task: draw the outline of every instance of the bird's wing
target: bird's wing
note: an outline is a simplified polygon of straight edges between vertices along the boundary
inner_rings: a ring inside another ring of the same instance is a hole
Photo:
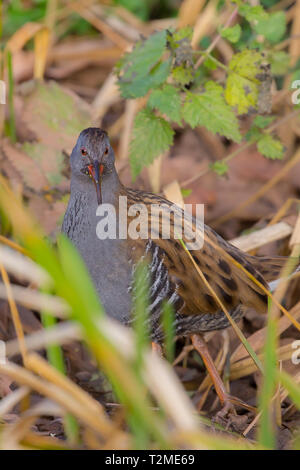
[[[165,267],[171,283],[182,301],[181,313],[190,315],[207,314],[205,313],[215,314],[220,311],[220,307],[210,290],[215,292],[228,310],[232,311],[241,304],[246,306],[250,306],[261,312],[266,310],[267,298],[263,291],[247,274],[238,264],[259,281],[263,286],[267,287],[267,283],[258,269],[262,264],[252,262],[252,258],[224,240],[209,227],[204,225],[202,233],[203,241],[202,248],[187,252],[180,239],[176,238],[176,229],[177,219],[170,213],[170,209],[173,204],[169,201],[153,194],[132,190],[127,190],[128,206],[141,203],[147,207],[149,220],[157,219],[155,225],[159,233],[151,233],[149,228],[148,238],[135,240],[134,244],[139,257],[149,249],[149,239],[151,241],[153,285],[157,286],[162,293],[163,282],[157,282],[158,277],[162,280],[160,270],[155,268],[155,266]],[[171,229],[170,238],[162,238],[164,223],[169,220],[171,221]],[[187,224],[191,224],[194,230],[196,230],[195,220],[178,208]],[[189,241],[183,233],[182,239],[187,247]],[[203,281],[199,269],[208,282],[209,286]],[[160,261],[155,261],[155,250]],[[168,296],[173,295],[170,287]],[[159,294],[154,288],[153,293]],[[152,211],[153,206],[157,207]]]

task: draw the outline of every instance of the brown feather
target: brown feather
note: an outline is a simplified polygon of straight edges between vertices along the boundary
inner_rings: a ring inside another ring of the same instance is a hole
[[[267,288],[267,282],[277,276],[284,262],[284,258],[260,258],[251,256],[243,252],[224,240],[209,227],[205,225],[204,232],[204,241],[203,248],[199,250],[189,251],[198,267],[202,272],[210,286],[223,302],[228,310],[232,310],[241,304],[247,306],[255,308],[258,312],[265,312],[267,304],[267,298],[262,289],[251,280],[244,271],[234,264],[232,258],[241,265],[262,284]],[[162,215],[159,221],[159,233],[160,237],[154,241],[165,253],[164,262],[172,278],[179,283],[178,293],[184,301],[184,307],[180,313],[188,315],[214,314],[221,310],[210,291],[201,278],[190,257],[180,242],[174,235],[174,219],[171,218],[172,227],[170,239],[161,238],[164,220],[168,212],[163,210],[163,204],[169,207],[173,206],[171,202],[155,194],[124,188],[122,192],[128,199],[128,208],[133,204],[141,203],[145,204],[148,210],[148,215],[152,204],[160,204],[162,208]],[[145,250],[146,239],[142,239],[134,240],[136,258],[140,257]],[[151,238],[150,227],[147,235]],[[129,217],[129,223],[134,219]],[[195,228],[195,221],[192,226]]]

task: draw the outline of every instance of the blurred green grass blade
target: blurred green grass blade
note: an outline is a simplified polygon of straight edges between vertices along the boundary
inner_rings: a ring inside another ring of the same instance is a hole
[[[47,346],[46,350],[48,359],[50,364],[60,372],[66,376],[66,372],[62,349],[59,345],[52,344]],[[68,439],[71,444],[75,444],[78,442],[79,434],[79,428],[77,420],[71,414],[67,413],[64,419],[64,423],[65,433]],[[54,316],[48,314],[45,312],[41,312],[42,323],[45,329],[49,329],[56,324],[56,320]]]
[[[276,445],[276,439],[274,427],[275,411],[273,398],[276,391],[276,372],[277,356],[276,352],[277,344],[277,321],[272,312],[272,305],[270,299],[268,299],[268,320],[266,332],[266,339],[264,349],[264,368],[263,383],[260,398],[260,407],[261,415],[259,432],[258,437],[259,443],[263,446],[270,449],[274,449]]]
[[[69,283],[73,287],[67,294],[66,298],[72,307],[74,318],[79,321],[84,331],[86,341],[112,384],[117,396],[126,407],[131,419],[136,424],[135,428],[140,428],[140,432],[144,432],[150,437],[155,437],[163,448],[168,447],[162,424],[151,409],[152,403],[146,398],[144,386],[136,376],[136,371],[129,365],[105,336],[99,326],[99,320],[104,312],[84,264],[77,250],[65,236],[61,235],[59,239],[59,253],[64,273],[66,277],[64,288],[69,289]]]
[[[277,379],[288,392],[291,399],[299,410],[300,410],[300,387],[290,375],[284,371],[281,371],[277,370]]]
[[[253,360],[259,371],[260,370],[263,374],[263,366],[260,360],[251,345],[247,340],[246,338],[240,329],[230,315],[229,316],[228,321],[229,321],[234,331],[245,348]],[[201,277],[199,268],[195,262],[189,251],[186,246],[186,245],[182,239],[179,239],[180,242],[184,249],[187,253],[195,267],[200,276]],[[212,295],[216,293],[212,289]]]
[[[13,142],[16,142],[16,128],[15,121],[14,104],[13,100],[14,90],[13,69],[12,60],[12,55],[10,51],[7,51],[7,58],[8,80],[8,95],[9,117],[9,133],[10,137]]]
[[[164,347],[167,360],[172,364],[174,360],[175,356],[175,318],[174,311],[172,307],[169,303],[165,302],[164,301],[162,309],[162,324],[165,337],[165,342]]]
[[[148,278],[149,274],[148,267],[145,261],[142,261],[137,264],[134,276],[134,307],[133,305],[134,313],[134,319],[133,324],[136,337],[136,364],[135,364],[138,376],[142,377],[143,357],[144,349],[149,345],[150,338],[149,325],[149,283]]]

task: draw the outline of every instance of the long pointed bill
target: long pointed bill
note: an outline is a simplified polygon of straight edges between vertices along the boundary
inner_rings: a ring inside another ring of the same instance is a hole
[[[97,199],[98,205],[102,204],[102,191],[101,187],[102,181],[102,176],[104,168],[103,165],[96,162],[96,163],[89,165],[88,168],[91,177],[94,183],[96,189]]]

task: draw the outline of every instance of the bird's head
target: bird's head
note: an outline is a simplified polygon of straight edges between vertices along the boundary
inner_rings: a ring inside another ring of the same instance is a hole
[[[96,191],[98,204],[102,204],[102,190],[101,192],[102,179],[112,172],[114,168],[114,160],[115,162],[114,152],[110,144],[107,133],[99,128],[87,128],[81,132],[79,136],[70,158],[72,175],[79,177],[80,179],[85,178],[89,181],[94,184]]]

